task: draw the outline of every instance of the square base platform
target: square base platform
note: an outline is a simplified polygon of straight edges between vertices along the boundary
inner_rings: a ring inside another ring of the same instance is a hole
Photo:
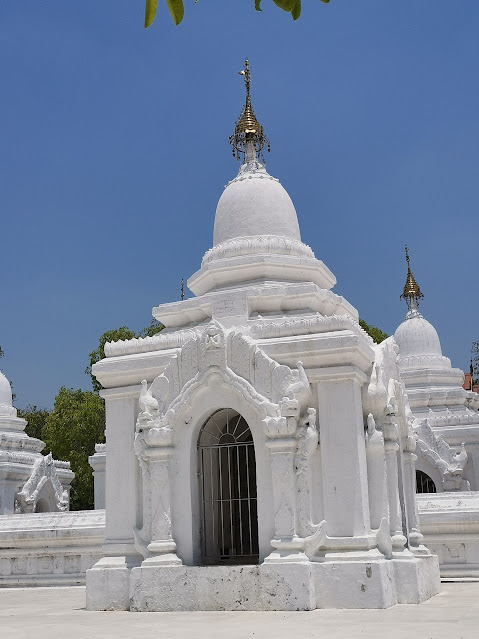
[[[400,603],[420,603],[439,592],[439,573],[436,556],[427,557],[393,560],[375,557],[368,560],[283,563],[265,563],[260,565],[202,566],[168,565],[148,565],[134,566],[119,562],[115,566],[97,565],[87,573],[87,610],[123,610],[156,612],[167,611],[276,611],[312,610],[319,608],[381,609]]]

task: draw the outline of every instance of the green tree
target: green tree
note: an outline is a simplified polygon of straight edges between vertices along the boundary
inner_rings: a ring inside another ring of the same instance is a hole
[[[283,10],[291,14],[293,20],[298,19],[301,13],[301,0],[273,0],[274,4]],[[182,21],[184,14],[184,9],[183,0],[165,0],[172,18],[176,26]],[[146,0],[145,13],[145,28],[150,26],[153,22],[156,16],[158,0]],[[261,12],[261,4],[262,0],[254,0],[254,5],[256,10]],[[324,3],[329,3],[330,0],[320,0]]]
[[[122,326],[118,328],[104,332],[100,337],[98,347],[93,351],[89,353],[89,364],[85,370],[85,373],[89,375],[91,379],[93,390],[97,393],[102,387],[101,385],[92,374],[92,366],[105,357],[104,348],[106,343],[111,341],[128,340],[136,337],[135,333],[125,326]]]
[[[29,405],[24,409],[18,409],[18,416],[28,421],[25,431],[30,437],[36,438],[42,440],[42,431],[50,412],[45,409],[40,409],[35,405]]]
[[[84,372],[89,375],[91,379],[93,389],[96,393],[102,388],[101,384],[98,382],[92,373],[92,366],[105,357],[104,347],[106,343],[121,340],[127,340],[135,338],[151,336],[161,331],[165,326],[155,319],[152,319],[149,325],[136,333],[126,326],[122,326],[118,328],[104,332],[100,337],[98,347],[89,354],[89,363]]]
[[[375,343],[380,343],[384,340],[389,337],[389,336],[378,328],[374,326],[368,325],[364,320],[360,319],[359,322],[360,326],[371,336]]]
[[[92,470],[88,463],[88,457],[94,453],[95,443],[104,442],[105,415],[104,402],[97,393],[91,391],[75,390],[62,387],[55,399],[54,408],[47,418],[41,432],[43,441],[45,441],[45,453],[52,452],[55,459],[70,461],[75,477],[72,483],[70,506],[71,510],[79,510],[92,509],[94,505],[93,480]]]
[[[141,330],[135,337],[147,337],[147,336],[151,337],[161,331],[165,328],[163,324],[154,318],[153,317],[149,325]]]

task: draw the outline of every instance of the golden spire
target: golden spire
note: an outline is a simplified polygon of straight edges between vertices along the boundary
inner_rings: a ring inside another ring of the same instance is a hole
[[[400,298],[406,301],[409,311],[417,310],[420,300],[424,297],[411,271],[409,254],[407,244],[405,247],[406,259],[408,267],[407,277],[403,292]]]
[[[248,60],[245,60],[245,66],[243,70],[238,73],[244,77],[246,96],[245,104],[236,123],[234,134],[228,139],[233,149],[233,156],[239,160],[242,153],[246,153],[248,143],[252,143],[250,146],[255,155],[265,147],[270,151],[269,141],[264,134],[263,128],[256,118],[251,104],[250,89],[250,84],[251,78]]]

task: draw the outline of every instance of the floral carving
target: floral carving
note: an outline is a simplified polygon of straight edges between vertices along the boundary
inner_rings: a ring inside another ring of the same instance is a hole
[[[290,255],[309,258],[315,258],[314,254],[310,247],[295,239],[281,236],[252,236],[246,237],[236,238],[222,242],[206,252],[202,261],[202,266],[217,260],[245,255],[258,254],[273,254]]]
[[[349,330],[365,339],[369,344],[373,344],[371,337],[362,329],[357,321],[348,315],[333,315],[325,316],[319,314],[311,316],[298,318],[285,318],[281,320],[273,320],[255,324],[251,329],[251,336],[257,339],[261,339],[328,332],[345,330]],[[338,297],[329,291],[328,292],[333,297]]]

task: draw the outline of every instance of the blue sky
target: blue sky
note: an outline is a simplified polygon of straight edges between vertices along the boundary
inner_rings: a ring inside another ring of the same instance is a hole
[[[399,298],[405,279],[404,243],[410,246],[413,271],[425,296],[421,311],[437,327],[445,354],[460,368],[468,367],[471,341],[479,339],[479,306],[477,260],[477,209],[479,185],[479,3],[468,0],[424,0],[406,3],[395,0],[332,0],[328,6],[316,0],[303,0],[303,16],[295,23],[269,0],[263,0],[263,13],[254,12],[252,0],[186,0],[184,23],[175,28],[161,0],[157,20],[149,30],[143,30],[143,0],[32,0],[0,3],[2,99],[0,103],[0,271],[2,275],[0,343],[6,354],[0,365],[13,384],[19,408],[31,404],[50,408],[60,386],[90,388],[83,369],[102,332],[126,324],[136,331],[149,323],[152,306],[179,298],[179,282],[198,269],[203,254],[211,245],[215,207],[224,185],[238,170],[227,142],[243,103],[243,85],[237,71],[248,56],[253,74],[253,106],[272,144],[267,171],[279,178],[295,202],[303,239],[338,277],[334,290],[355,305],[364,319],[391,334],[407,311]]]

